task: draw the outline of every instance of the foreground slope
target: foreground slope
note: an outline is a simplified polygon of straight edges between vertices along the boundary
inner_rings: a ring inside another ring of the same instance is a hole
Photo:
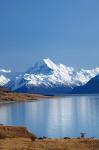
[[[35,139],[37,140],[33,141],[29,138],[6,138],[4,139],[0,139],[0,150],[99,150],[99,139],[49,139],[41,140]]]
[[[35,135],[30,133],[25,127],[15,126],[1,126],[0,124],[0,150],[99,150],[99,139],[84,138],[80,139],[72,139],[68,138],[64,139],[38,139]]]

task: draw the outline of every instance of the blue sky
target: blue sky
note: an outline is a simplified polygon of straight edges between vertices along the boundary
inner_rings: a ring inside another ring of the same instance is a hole
[[[0,67],[6,68],[10,68],[17,71],[23,71],[32,65],[37,61],[44,58],[49,57],[57,63],[63,63],[68,66],[72,66],[78,68],[82,67],[87,68],[99,67],[99,0],[1,0],[0,3]]]

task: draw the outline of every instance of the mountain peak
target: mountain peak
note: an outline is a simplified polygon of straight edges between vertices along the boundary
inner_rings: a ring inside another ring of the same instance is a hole
[[[44,60],[43,58],[43,62],[51,69],[55,69],[57,67],[55,63],[50,59],[49,58],[45,58]]]
[[[30,68],[28,69],[26,73],[29,74],[27,73],[32,74],[51,74],[51,72],[57,68],[57,65],[48,58],[41,60],[35,64]]]

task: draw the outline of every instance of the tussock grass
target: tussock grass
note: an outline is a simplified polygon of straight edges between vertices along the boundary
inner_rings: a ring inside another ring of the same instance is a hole
[[[31,139],[29,138],[7,138],[5,139],[0,139],[0,150],[99,150],[99,140],[97,139],[50,139],[40,140],[36,139],[35,141],[31,141]]]

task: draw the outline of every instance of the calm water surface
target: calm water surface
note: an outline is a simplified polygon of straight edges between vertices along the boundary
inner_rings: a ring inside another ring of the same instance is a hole
[[[26,126],[31,132],[36,134],[37,136],[58,137],[58,138],[67,136],[72,137],[76,137],[80,136],[80,132],[82,131],[87,133],[86,136],[90,137],[94,136],[98,138],[99,138],[99,95],[96,95],[92,96],[75,96],[59,97],[52,99],[42,100],[31,102],[25,102],[5,104],[0,104],[0,123],[2,123],[6,125],[19,125]]]

